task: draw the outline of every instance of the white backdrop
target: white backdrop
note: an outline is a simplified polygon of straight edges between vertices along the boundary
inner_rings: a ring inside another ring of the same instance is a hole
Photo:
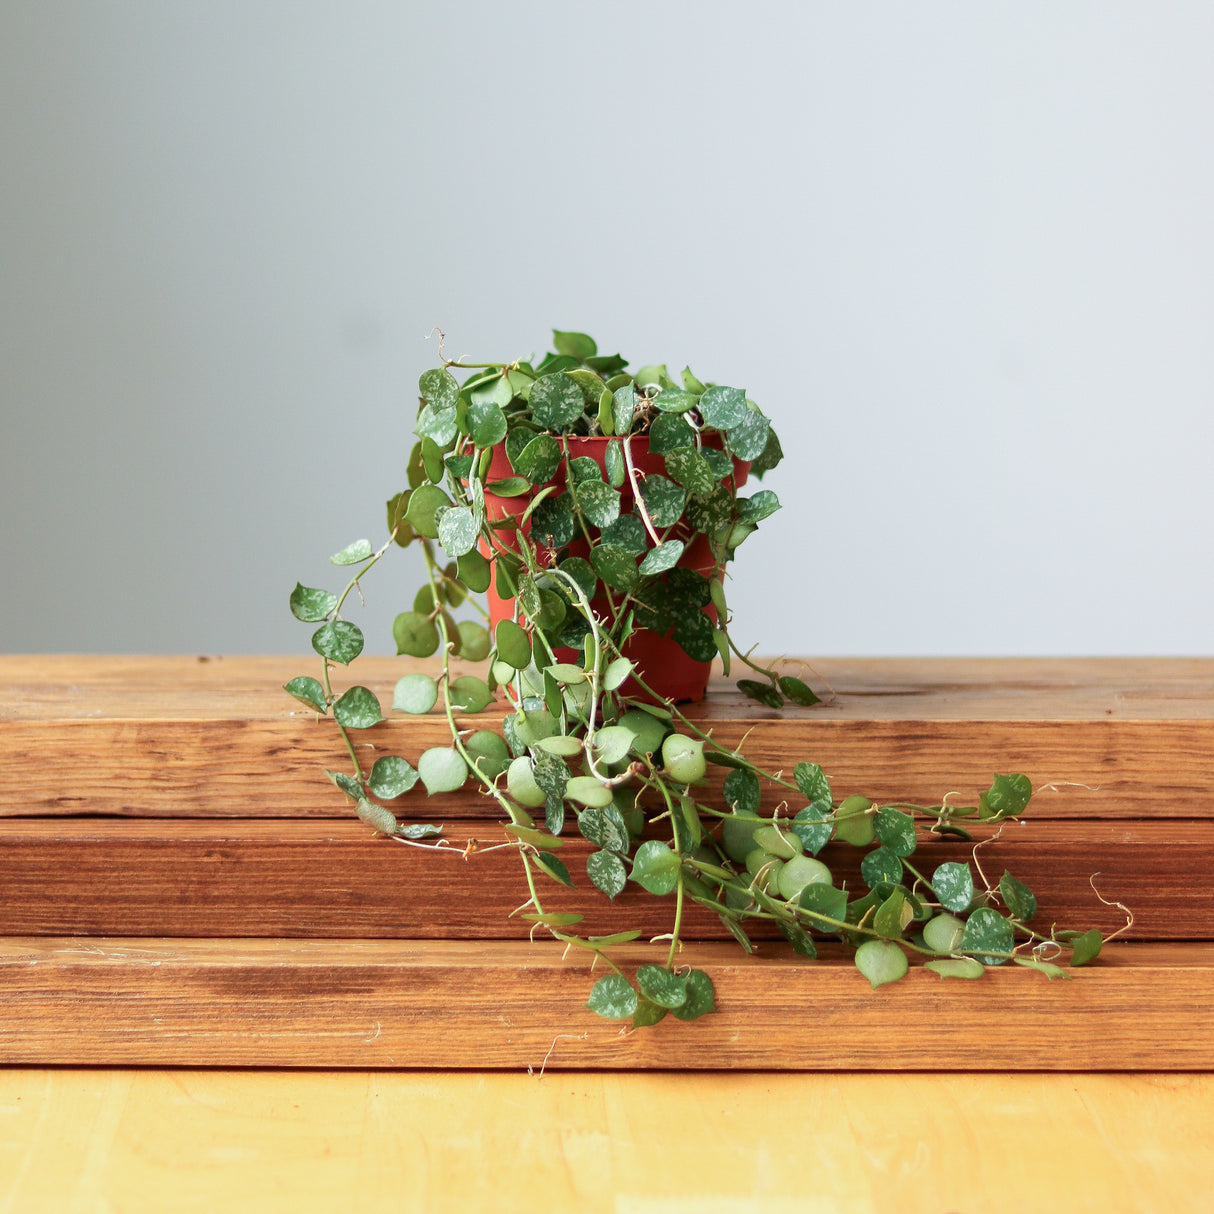
[[[731,594],[738,640],[774,653],[1214,653],[1214,7],[1206,3],[491,3],[48,3],[14,0],[0,8],[0,551],[5,648],[11,651],[307,652],[309,630],[287,613],[290,586],[338,581],[324,558],[355,537],[382,534],[383,500],[403,486],[417,376],[435,357],[427,330],[442,325],[451,350],[504,359],[544,349],[551,326],[586,330],[637,364],[661,360],[746,389],[774,419],[790,457],[768,480],[786,506],[742,549]],[[390,651],[389,620],[410,601],[418,572],[405,556],[368,586],[369,649]]]

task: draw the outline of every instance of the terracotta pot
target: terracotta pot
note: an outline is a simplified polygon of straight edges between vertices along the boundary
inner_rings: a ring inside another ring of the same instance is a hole
[[[673,701],[694,701],[703,699],[712,663],[696,661],[673,639],[642,628],[624,643],[622,654],[634,663],[640,676],[660,697]],[[685,550],[678,564],[704,575],[710,574],[715,565],[707,538],[698,534]],[[667,474],[663,456],[650,453],[647,436],[637,436],[631,440],[632,463],[639,473]],[[486,514],[490,521],[522,515],[531,500],[528,495],[504,499],[485,491]],[[610,437],[568,437],[571,457],[590,456],[605,471],[605,453]],[[487,592],[492,628],[501,620],[514,618],[514,599],[498,596],[494,581]],[[502,445],[495,448],[485,480],[489,482],[515,475]],[[632,511],[634,497],[627,482],[621,489],[621,511]],[[604,617],[609,617],[608,600],[599,596],[591,601],[592,610]],[[639,698],[648,698],[632,678],[622,687],[625,694]],[[735,460],[737,485],[745,484],[750,464]],[[568,554],[586,556],[585,540],[577,540],[567,548]],[[556,650],[559,660],[581,661],[580,655],[571,650]],[[566,480],[563,460],[552,483],[563,488]],[[716,623],[716,609],[710,605],[705,610]],[[507,544],[510,532],[500,533]]]

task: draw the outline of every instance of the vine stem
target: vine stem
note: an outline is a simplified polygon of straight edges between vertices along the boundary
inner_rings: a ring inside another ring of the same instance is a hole
[[[638,474],[633,461],[631,446],[631,435],[623,437],[622,445],[628,477],[633,490],[635,503],[648,533],[653,541],[655,547],[661,545],[662,541],[659,537],[646,507],[639,483]]]

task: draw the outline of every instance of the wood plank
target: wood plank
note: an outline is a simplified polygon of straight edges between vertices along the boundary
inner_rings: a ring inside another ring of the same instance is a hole
[[[1025,771],[1037,787],[1034,814],[1063,818],[1153,818],[1214,816],[1214,659],[1082,660],[819,662],[840,693],[833,706],[788,710],[780,716],[728,693],[711,696],[689,714],[728,745],[746,739],[746,752],[763,766],[786,769],[801,758],[822,763],[840,795],[861,791],[877,799],[936,800],[949,791],[971,802],[998,771]],[[0,668],[0,789],[0,816],[55,815],[342,817],[346,809],[321,772],[348,764],[336,732],[280,693],[279,682],[302,668],[298,658],[3,658]],[[415,761],[423,749],[446,742],[446,723],[435,716],[388,721],[358,736],[367,762],[391,752]],[[358,674],[388,703],[393,681],[408,666],[386,659],[366,659]],[[436,798],[433,811],[446,819],[484,817],[485,800],[468,792]],[[500,712],[466,719],[471,727],[500,725]]]
[[[0,939],[0,1063],[8,1065],[301,1066],[340,1068],[612,1069],[963,1070],[1101,1070],[1214,1069],[1214,945],[1109,945],[1107,958],[1076,973],[1073,982],[1051,982],[1017,968],[1003,967],[979,981],[948,984],[918,966],[902,981],[874,992],[847,960],[807,962],[782,956],[744,958],[727,945],[701,944],[687,949],[683,959],[711,973],[722,1013],[689,1025],[669,1020],[650,1031],[627,1034],[583,1008],[592,977],[581,959],[563,959],[559,944],[357,941],[42,939]],[[654,959],[656,950],[633,950],[627,965]]]
[[[901,1213],[1166,1210],[1173,1214],[1207,1214],[1214,1177],[1214,1152],[1202,1149],[1214,1111],[1214,1076],[1156,1074],[1016,1075],[692,1073],[485,1073],[20,1069],[0,1073],[0,1112],[5,1113],[0,1210],[37,1212],[174,1210],[175,1214],[424,1210],[532,1214],[548,1209],[593,1214],[735,1214],[845,1211],[849,1214],[887,1214],[893,1193]],[[526,1184],[504,1184],[502,1162],[525,1156]],[[1007,1135],[989,1132],[993,1117],[1015,1125],[1015,1161],[1010,1164]],[[693,1115],[695,1132],[671,1132]]]
[[[1088,720],[1105,715],[1124,720],[1214,720],[1214,658],[820,658],[787,660],[789,670],[808,678],[824,695],[833,689],[834,701],[803,712],[817,719],[1018,721],[1023,719]],[[305,648],[293,656],[220,656],[0,655],[0,720],[166,720],[239,719],[284,720],[297,706],[279,690],[294,675],[319,676],[319,659]],[[333,667],[339,682],[360,681],[388,699],[397,678],[412,670],[439,671],[437,661],[365,656],[347,671]],[[775,714],[743,698],[716,667],[707,701],[693,709],[699,719],[769,718]],[[457,672],[478,672],[478,668],[456,663]]]
[[[352,818],[344,822],[263,820],[11,819],[0,821],[0,935],[226,936],[505,939],[526,938],[529,925],[507,916],[527,896],[517,856],[510,850],[486,850],[506,838],[498,821],[460,822],[451,832],[452,852],[433,854],[385,840]],[[1208,874],[1214,866],[1214,822],[1026,822],[1005,827],[999,841],[979,852],[992,882],[1008,867],[1037,893],[1040,923],[1113,931],[1125,923],[1121,911],[1098,901],[1088,882],[1095,872],[1104,897],[1129,904],[1135,915],[1131,939],[1214,939],[1214,900],[1208,895]],[[591,846],[574,834],[561,851],[579,889],[544,884],[544,908],[586,914],[582,930],[600,934],[635,926],[651,936],[670,930],[673,898],[655,899],[632,886],[612,904],[590,887],[583,867]],[[921,845],[915,861],[928,877],[940,862],[969,859],[970,845],[932,840]],[[822,855],[839,881],[860,889],[857,849],[831,843]],[[685,925],[688,939],[726,939],[726,931],[711,912],[690,907]],[[472,837],[480,847],[466,862],[460,854]]]

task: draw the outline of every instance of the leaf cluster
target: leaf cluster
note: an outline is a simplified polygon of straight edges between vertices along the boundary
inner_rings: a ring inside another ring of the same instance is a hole
[[[519,913],[534,926],[605,961],[613,971],[596,981],[588,1005],[601,1015],[649,1027],[667,1015],[690,1020],[716,1009],[709,975],[677,966],[684,906],[708,907],[747,951],[754,923],[775,924],[797,953],[812,958],[824,938],[852,947],[858,970],[876,987],[902,977],[916,953],[942,977],[975,977],[1008,960],[1059,977],[1058,955],[1082,965],[1099,953],[1100,933],[1038,932],[1034,893],[1009,873],[988,887],[976,862],[917,867],[923,833],[969,838],[964,819],[997,822],[1026,810],[1032,786],[1023,774],[999,775],[973,807],[878,804],[856,794],[837,798],[825,771],[808,760],[796,763],[790,781],[717,744],[649,685],[628,655],[628,640],[641,629],[660,634],[698,662],[738,660],[750,669],[738,688],[764,706],[811,705],[818,699],[805,682],[751,660],[733,644],[722,574],[740,546],[780,505],[768,488],[744,495],[746,480],[776,467],[783,452],[769,421],[745,391],[651,365],[632,373],[620,355],[602,356],[586,334],[555,331],[554,350],[540,359],[470,365],[449,360],[420,376],[416,435],[401,490],[387,500],[387,538],[379,548],[360,538],[329,559],[354,572],[340,593],[298,584],[290,596],[291,613],[311,626],[322,677],[298,676],[285,689],[309,709],[332,718],[346,744],[354,771],[328,773],[364,821],[382,834],[422,847],[441,833],[431,824],[399,821],[396,803],[417,788],[432,796],[458,791],[470,780],[504,812],[530,895]],[[411,658],[442,657],[438,674],[411,668],[396,684],[389,712],[445,715],[451,741],[416,756],[382,755],[365,771],[351,734],[378,727],[386,715],[375,693],[359,683],[335,691],[331,674],[359,658],[365,638],[341,612],[350,594],[389,550],[415,546],[424,556],[428,579],[392,624],[398,653]],[[605,938],[576,934],[580,915],[552,908],[544,891],[578,882],[558,853],[574,831],[592,844],[584,879],[613,901],[630,885],[672,902],[673,929],[665,965],[642,965],[631,980],[614,966],[608,950],[640,934],[631,928]],[[861,889],[839,882],[821,853],[831,843],[864,849]],[[708,794],[708,765],[726,768],[722,801]],[[482,674],[454,673],[456,656],[481,665]],[[498,604],[492,614],[478,602],[482,593]]]

